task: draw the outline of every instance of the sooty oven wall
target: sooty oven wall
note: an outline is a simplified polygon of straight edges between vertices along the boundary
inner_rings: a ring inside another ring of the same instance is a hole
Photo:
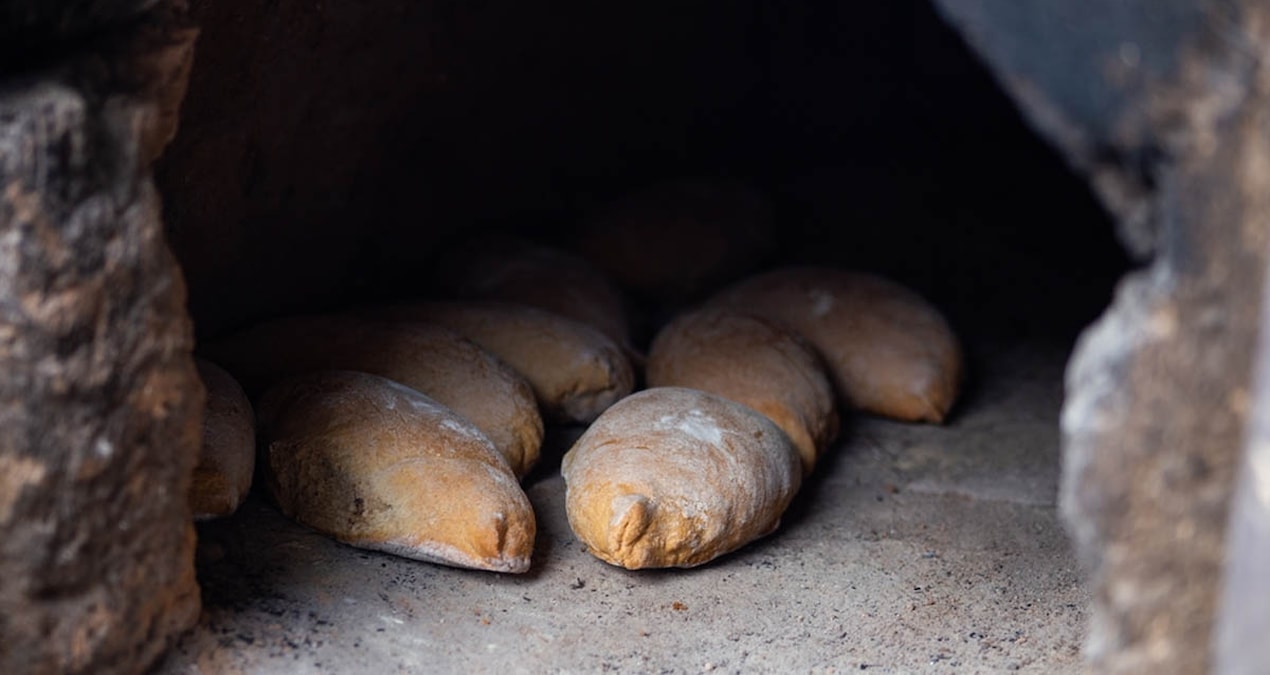
[[[425,292],[431,256],[449,236],[478,229],[512,230],[568,247],[583,214],[628,190],[683,175],[742,179],[775,201],[781,238],[766,260],[834,263],[884,273],[915,287],[945,309],[962,333],[1056,334],[1069,339],[1107,304],[1112,283],[1127,265],[1107,220],[1086,189],[1030,131],[981,65],[924,1],[860,4],[814,1],[791,3],[729,2],[524,5],[510,2],[264,3],[251,7],[196,1],[192,9],[202,31],[179,134],[157,169],[169,234],[187,277],[197,331],[204,340],[261,317]]]

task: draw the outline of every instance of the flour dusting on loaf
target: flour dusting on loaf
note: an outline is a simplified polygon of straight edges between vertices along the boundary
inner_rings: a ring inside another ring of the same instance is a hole
[[[767,416],[787,434],[799,451],[805,473],[809,473],[837,432],[838,422],[831,385],[822,362],[809,345],[790,330],[770,321],[725,308],[707,308],[680,315],[657,335],[650,349],[646,375],[649,387],[678,386],[707,391],[747,406]]]
[[[664,415],[655,423],[654,428],[661,431],[674,430],[680,431],[687,436],[705,443],[719,444],[723,438],[723,431],[719,428],[717,420],[709,416],[701,410],[695,409],[682,413],[675,413]]]
[[[700,565],[773,531],[802,481],[798,455],[786,435],[768,419],[748,408],[707,392],[665,386],[630,395],[601,415],[565,456],[562,469],[567,484],[566,507],[571,527],[593,554],[610,563],[633,569],[653,567],[688,567]]]

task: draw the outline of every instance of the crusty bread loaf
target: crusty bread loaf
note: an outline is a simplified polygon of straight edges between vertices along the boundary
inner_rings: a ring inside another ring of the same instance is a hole
[[[653,342],[649,353],[646,374],[648,387],[678,386],[706,391],[745,405],[767,416],[789,436],[799,450],[805,475],[812,470],[818,457],[837,433],[838,423],[833,391],[823,365],[810,346],[790,330],[770,321],[731,310],[708,308],[683,314],[662,329]]]
[[[951,328],[938,311],[917,294],[893,282],[872,275],[829,268],[797,267],[777,270],[746,279],[719,293],[709,302],[713,306],[731,307],[781,322],[806,338],[825,360],[839,395],[847,404],[866,411],[907,421],[942,422],[955,401],[963,372],[961,347]]]
[[[206,519],[231,515],[246,497],[251,487],[256,458],[254,415],[249,401],[243,389],[230,374],[218,366],[203,359],[196,359],[197,370],[207,392],[203,430],[203,440],[198,463],[193,474],[190,495],[190,506],[195,519]]]
[[[682,305],[755,268],[772,249],[774,211],[767,197],[739,183],[721,179],[684,178],[648,186],[618,199],[590,216],[579,236],[578,251],[623,288],[642,298],[663,304]]]
[[[260,324],[209,348],[209,354],[239,378],[249,392],[256,392],[285,376],[321,370],[342,369],[362,371],[390,378],[425,394],[465,417],[492,440],[517,475],[523,477],[538,459],[544,428],[528,382],[511,368],[460,335],[443,327],[418,323],[388,322],[341,316],[304,316],[279,319]]]
[[[438,324],[461,334],[496,356],[522,374],[530,384],[543,412],[554,421],[568,423],[590,423],[605,409],[632,392],[634,385],[634,374],[629,360],[621,348],[604,334],[582,323],[533,307],[511,303],[474,301],[470,302],[420,302],[368,310],[366,315],[389,320],[425,321]]]
[[[566,508],[570,526],[594,555],[610,563],[631,569],[698,566],[773,531],[801,483],[799,455],[787,436],[767,418],[749,408],[712,394],[683,388],[655,388],[626,397],[602,414],[564,457],[562,471],[567,485]]]
[[[630,329],[622,297],[610,280],[589,263],[564,251],[505,235],[489,235],[462,242],[446,250],[440,258],[434,277],[438,286],[457,298],[505,301],[532,306],[572,319],[596,329],[624,348],[629,348]]]
[[[532,507],[507,463],[485,435],[466,420],[421,393],[387,379],[364,373],[328,370],[284,380],[268,391],[260,403],[261,427],[267,444],[268,484],[284,514],[351,545],[448,565],[506,572],[523,572],[529,569],[536,529]]]

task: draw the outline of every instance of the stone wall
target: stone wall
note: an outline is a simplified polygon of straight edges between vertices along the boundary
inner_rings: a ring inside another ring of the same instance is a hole
[[[1250,389],[1270,230],[1270,77],[1265,65],[1270,13],[1258,0],[1209,3],[1192,0],[1075,1],[938,0],[943,10],[987,62],[1033,123],[1089,180],[1118,219],[1122,241],[1147,265],[1123,281],[1113,307],[1083,336],[1069,369],[1063,423],[1065,449],[1061,508],[1091,572],[1096,601],[1087,652],[1098,672],[1209,672],[1229,506],[1252,399]]]
[[[203,395],[190,355],[192,335],[181,274],[163,239],[159,199],[147,167],[172,135],[195,32],[179,20],[179,6],[153,3],[18,3],[0,11],[0,27],[23,26],[33,48],[19,70],[7,70],[0,82],[0,373],[0,603],[0,671],[8,673],[136,673],[150,665],[174,636],[195,623],[200,607],[193,567],[194,537],[186,495],[199,441]]]

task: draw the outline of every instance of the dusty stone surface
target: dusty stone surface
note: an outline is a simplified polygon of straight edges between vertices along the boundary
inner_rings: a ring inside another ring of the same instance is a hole
[[[285,520],[276,509],[254,497],[234,518],[200,525],[199,575],[205,590],[205,609],[199,625],[162,663],[159,673],[434,672],[883,672],[1083,672],[1079,651],[1089,599],[1057,517],[1054,500],[1058,471],[1057,421],[1064,349],[1014,347],[990,351],[992,366],[947,427],[915,426],[858,417],[809,481],[777,534],[694,570],[628,572],[588,555],[567,527],[559,468],[548,466],[531,478],[528,492],[540,519],[537,551],[532,571],[522,576],[469,572],[346,548]],[[556,434],[556,460],[572,436]]]
[[[1122,239],[1151,266],[1125,280],[1109,313],[1085,334],[1067,377],[1069,396],[1063,418],[1065,453],[1062,498],[1064,516],[1094,577],[1095,605],[1088,652],[1095,669],[1104,672],[1208,672],[1230,499],[1250,405],[1249,389],[1270,228],[1270,122],[1266,112],[1270,87],[1262,46],[1270,35],[1270,14],[1263,3],[1250,0],[1216,5],[1186,0],[1110,2],[1091,0],[1054,5],[976,0],[940,0],[941,7],[996,70],[1000,79],[1035,124],[1084,172],[1121,223]]]
[[[123,51],[94,55],[0,86],[0,366],[0,596],[0,671],[11,673],[137,672],[150,665],[174,635],[196,622],[200,605],[193,567],[194,537],[185,498],[199,440],[202,394],[191,358],[192,330],[184,308],[184,285],[163,239],[158,196],[145,169],[144,157],[155,150],[164,105],[146,73],[168,72],[161,59],[149,60],[131,46]]]

